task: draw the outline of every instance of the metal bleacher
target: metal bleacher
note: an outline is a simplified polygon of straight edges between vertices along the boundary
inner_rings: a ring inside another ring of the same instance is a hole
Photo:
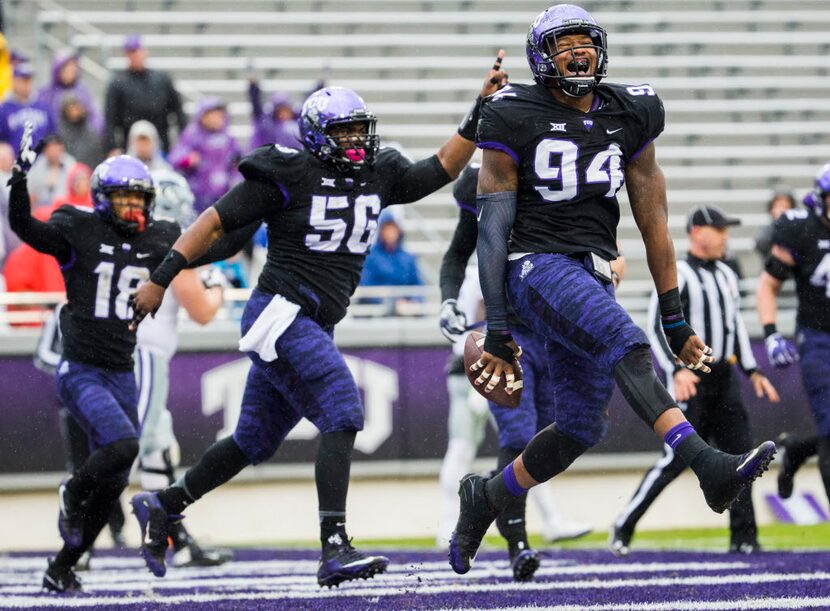
[[[499,47],[507,51],[505,66],[514,81],[529,81],[523,46],[528,24],[546,4],[524,0],[365,0],[346,9],[337,0],[107,0],[38,0],[35,20],[40,54],[45,58],[59,45],[73,45],[84,52],[85,80],[102,93],[107,71],[125,65],[119,49],[125,33],[140,32],[150,54],[150,65],[170,71],[191,108],[200,95],[220,95],[229,102],[234,134],[245,142],[248,136],[247,74],[252,66],[266,91],[285,90],[300,98],[319,79],[357,89],[379,116],[379,131],[385,139],[399,142],[413,158],[428,156],[440,146],[466,111]],[[830,158],[830,75],[830,9],[824,0],[706,0],[599,0],[582,2],[609,31],[610,81],[651,84],[666,102],[667,126],[656,147],[668,181],[671,229],[680,250],[684,248],[685,214],[692,205],[714,203],[741,217],[744,224],[733,232],[733,246],[749,276],[757,273],[760,264],[752,252],[752,236],[767,220],[763,207],[771,188],[782,183],[794,187],[800,196],[809,187],[818,168]],[[420,254],[428,272],[434,274],[457,215],[447,188],[411,207],[406,218],[409,247]],[[628,257],[633,291],[648,287],[643,248],[621,190],[624,217],[619,234]]]

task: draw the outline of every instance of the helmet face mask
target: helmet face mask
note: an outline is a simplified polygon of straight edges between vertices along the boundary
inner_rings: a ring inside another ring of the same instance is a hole
[[[598,25],[589,13],[577,6],[564,4],[551,7],[538,16],[531,25],[527,37],[526,52],[529,65],[536,81],[543,86],[560,89],[567,95],[573,97],[582,97],[590,93],[607,74],[607,36],[605,30]],[[585,41],[578,41],[576,45],[567,44],[560,50],[558,41],[567,36],[587,37]],[[595,56],[593,73],[590,72],[591,64],[590,53],[576,53],[581,49],[591,49]],[[557,65],[557,58],[561,63],[563,55],[566,62],[567,71],[577,75],[564,73]],[[586,44],[588,38],[591,42]]]
[[[326,163],[345,173],[353,173],[365,166],[373,164],[379,145],[379,137],[376,132],[376,116],[367,109],[364,101],[354,91],[340,87],[329,87],[317,91],[310,96],[303,105],[300,118],[300,133],[305,146],[313,154]]]
[[[125,155],[121,155],[106,160],[97,166],[91,178],[91,189],[94,208],[101,218],[110,223],[123,234],[132,235],[143,231],[151,220],[155,194],[155,190],[149,170],[141,161]],[[129,208],[123,219],[116,213],[112,196],[118,192],[133,192],[141,195],[145,202],[142,209]]]

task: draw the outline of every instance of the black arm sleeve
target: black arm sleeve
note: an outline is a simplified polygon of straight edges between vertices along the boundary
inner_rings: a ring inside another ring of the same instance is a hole
[[[256,221],[254,222],[225,234],[211,246],[206,253],[188,264],[187,268],[193,268],[212,263],[224,260],[234,255],[244,248],[256,232],[262,221]]]
[[[270,218],[278,211],[282,209],[284,204],[284,199],[278,186],[269,184],[258,180],[247,179],[232,188],[215,203],[214,207],[219,215],[222,226],[227,235],[237,230]]]
[[[437,154],[432,157],[416,162],[402,168],[402,173],[397,182],[391,199],[390,204],[408,203],[417,201],[441,188],[452,180],[439,161]]]
[[[440,278],[441,300],[457,299],[465,276],[465,269],[469,259],[475,250],[478,236],[478,227],[475,215],[471,212],[459,207],[459,219],[450,244],[444,255],[440,270]]]
[[[507,312],[508,308],[505,288],[508,253],[508,242],[516,214],[517,198],[516,192],[501,192],[477,196],[477,207],[480,212],[477,246],[477,254],[479,262],[479,275],[482,292],[485,302],[488,333],[508,333]]]
[[[9,198],[9,223],[12,230],[26,243],[38,251],[55,257],[61,264],[69,262],[71,256],[71,248],[57,227],[33,218],[30,211],[30,200],[25,177],[16,176],[10,181],[11,187]]]

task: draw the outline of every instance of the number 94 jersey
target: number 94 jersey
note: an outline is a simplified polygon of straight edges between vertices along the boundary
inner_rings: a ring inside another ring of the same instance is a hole
[[[134,312],[128,305],[128,300],[140,283],[148,279],[152,270],[158,266],[180,233],[178,225],[170,221],[155,220],[143,231],[131,236],[122,234],[90,209],[62,206],[53,213],[47,224],[56,228],[72,250],[70,260],[61,267],[66,286],[68,305],[61,309],[60,327],[63,338],[63,358],[73,361],[107,369],[133,370],[132,356],[136,341],[136,334],[127,328]]]
[[[502,89],[485,100],[478,127],[477,147],[500,150],[510,155],[518,166],[519,179],[517,213],[510,240],[510,252],[534,252],[557,253],[594,252],[610,259],[616,258],[616,231],[620,216],[616,194],[624,182],[625,167],[664,129],[664,111],[660,99],[649,85],[631,86],[601,83],[594,91],[594,103],[587,113],[558,103],[546,88],[540,85],[512,84]]]

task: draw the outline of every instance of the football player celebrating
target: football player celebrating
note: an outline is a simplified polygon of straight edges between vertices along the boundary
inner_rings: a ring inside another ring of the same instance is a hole
[[[59,487],[59,530],[65,545],[50,562],[43,581],[44,588],[58,593],[82,589],[72,567],[94,542],[127,482],[129,470],[139,450],[136,382],[133,372],[133,352],[137,336],[129,327],[132,314],[127,302],[139,282],[149,278],[151,270],[161,262],[180,232],[175,223],[152,220],[154,186],[148,170],[142,162],[126,156],[111,157],[94,169],[91,186],[95,210],[64,206],[57,209],[46,223],[31,217],[26,175],[37,154],[31,147],[31,124],[27,124],[10,184],[10,226],[29,246],[55,257],[61,266],[67,290],[67,305],[61,309],[60,323],[63,340],[63,356],[57,370],[57,384],[64,407],[86,431],[92,451],[86,461]]]
[[[827,367],[830,360],[830,162],[820,170],[815,182],[815,190],[804,199],[809,210],[788,210],[776,221],[773,231],[771,253],[759,280],[756,297],[760,322],[763,326],[769,362],[776,367],[787,367],[800,360],[801,374],[818,430],[819,467],[826,493],[830,499],[830,372]],[[796,346],[782,336],[776,329],[777,299],[782,283],[790,276],[794,276],[798,300]],[[778,480],[782,496],[789,496],[792,490],[792,478],[795,471],[811,452],[811,443],[800,444],[796,454],[791,442],[785,442],[784,481]]]
[[[601,85],[608,61],[606,33],[584,9],[562,3],[543,12],[532,22],[527,39],[527,54],[535,85],[508,85],[483,103],[476,142],[484,150],[478,185],[479,233],[477,247],[481,285],[486,304],[487,332],[482,358],[471,367],[481,372],[476,382],[491,390],[504,379],[509,393],[515,380],[512,362],[518,350],[507,324],[507,300],[534,334],[544,337],[557,405],[555,423],[537,433],[519,457],[493,478],[467,475],[460,485],[460,515],[450,547],[450,564],[457,573],[467,573],[488,526],[505,507],[532,487],[557,475],[605,435],[607,428],[607,407],[615,379],[632,408],[695,472],[709,507],[722,513],[743,489],[766,469],[776,450],[771,440],[742,456],[727,455],[709,447],[690,425],[653,370],[647,338],[615,300],[609,261],[617,256],[615,238],[620,213],[616,195],[625,178],[631,206],[646,247],[648,264],[659,294],[662,323],[673,351],[688,367],[708,373],[711,352],[684,320],[678,289],[673,245],[668,232],[665,180],[655,158],[654,140],[663,129],[664,115],[661,102],[650,86]]]
[[[497,468],[501,470],[521,453],[534,434],[555,421],[555,397],[551,372],[548,367],[543,338],[533,333],[509,310],[509,324],[513,336],[523,347],[522,363],[523,377],[522,399],[518,407],[504,407],[490,401],[489,408],[496,422],[499,434],[499,446]],[[467,331],[466,315],[459,307],[459,296],[470,275],[465,269],[475,249],[478,232],[476,217],[476,188],[480,166],[471,163],[454,184],[454,195],[459,207],[459,219],[449,247],[443,258],[440,273],[442,301],[440,326],[445,336],[455,343],[453,349],[464,345],[460,340]],[[460,361],[458,375],[448,375],[448,390],[451,396],[449,421],[450,439],[441,472],[442,493],[446,475],[453,471],[456,475],[451,491],[453,504],[452,524],[457,518],[458,502],[454,498],[459,477],[468,470],[483,437],[486,420],[467,415],[469,401],[462,392],[473,391],[464,372],[462,353],[450,362]],[[525,520],[525,508],[528,495],[513,498],[496,519],[498,530],[507,542],[512,572],[516,581],[530,581],[540,564],[540,554],[529,546]],[[537,503],[544,521],[544,537],[549,540],[562,540],[582,537],[591,531],[590,525],[565,519],[556,509],[547,486],[533,488],[529,495]],[[475,271],[475,287],[478,289],[478,277]]]
[[[305,416],[322,432],[315,470],[318,496],[322,555],[317,577],[321,586],[332,586],[347,580],[370,577],[387,569],[388,558],[364,555],[353,548],[345,530],[345,511],[352,449],[356,433],[363,428],[363,412],[358,389],[332,339],[333,326],[343,317],[355,288],[382,209],[390,205],[417,201],[459,175],[475,149],[473,141],[480,99],[454,135],[430,158],[413,164],[393,148],[379,148],[375,117],[355,91],[333,86],[315,92],[303,104],[300,121],[303,151],[273,145],[259,148],[241,162],[239,168],[245,179],[207,209],[174,245],[167,258],[135,295],[136,322],[159,307],[165,290],[175,275],[223,234],[253,221],[268,221],[268,260],[243,314],[240,347],[253,361],[243,398],[240,419],[232,436],[215,443],[175,485],[157,494],[139,493],[132,502],[142,533],[142,552],[150,570],[159,577],[165,574],[164,554],[170,525],[185,508],[250,465],[270,459],[290,430]],[[495,92],[507,77],[500,68],[502,53],[488,73],[480,97]]]

